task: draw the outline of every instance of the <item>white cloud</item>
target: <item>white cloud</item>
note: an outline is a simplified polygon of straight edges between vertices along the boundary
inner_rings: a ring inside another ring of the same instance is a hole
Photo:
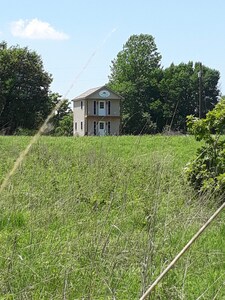
[[[12,23],[11,26],[11,32],[13,36],[32,39],[42,39],[61,40],[65,40],[69,38],[70,37],[66,34],[62,32],[56,31],[49,23],[45,22],[42,21],[35,18],[36,19],[28,20],[23,20],[21,19]]]

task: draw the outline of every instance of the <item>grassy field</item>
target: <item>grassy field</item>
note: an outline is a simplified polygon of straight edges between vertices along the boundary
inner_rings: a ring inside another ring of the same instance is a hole
[[[192,137],[184,136],[171,137],[165,136],[148,136],[136,137],[106,137],[62,138],[42,137],[33,147],[26,159],[0,196],[0,299],[72,299],[138,299],[151,283],[219,205],[207,197],[197,197],[184,180],[183,169],[188,161],[193,158],[199,145]],[[224,212],[209,228],[205,233],[183,257],[156,288],[150,299],[225,299],[225,233]],[[19,154],[29,142],[30,137],[0,137],[0,182],[10,170]]]

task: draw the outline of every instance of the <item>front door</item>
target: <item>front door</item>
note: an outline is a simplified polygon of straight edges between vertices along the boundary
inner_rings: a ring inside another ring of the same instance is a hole
[[[100,121],[99,124],[99,134],[100,136],[104,136],[105,134],[105,122],[104,121]]]

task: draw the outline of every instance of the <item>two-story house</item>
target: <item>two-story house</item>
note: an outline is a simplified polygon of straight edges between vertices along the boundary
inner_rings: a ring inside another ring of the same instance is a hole
[[[102,86],[88,90],[72,100],[73,102],[74,130],[73,128],[74,135],[80,136],[89,135],[91,136],[96,135],[102,136],[107,135],[119,135],[120,131],[121,116],[120,109],[120,104],[122,97],[105,86]]]

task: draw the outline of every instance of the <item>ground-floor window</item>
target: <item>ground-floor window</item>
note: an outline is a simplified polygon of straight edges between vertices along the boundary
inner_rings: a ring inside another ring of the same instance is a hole
[[[83,122],[81,122],[81,130],[83,130]]]
[[[75,122],[75,131],[77,131],[77,122]]]

